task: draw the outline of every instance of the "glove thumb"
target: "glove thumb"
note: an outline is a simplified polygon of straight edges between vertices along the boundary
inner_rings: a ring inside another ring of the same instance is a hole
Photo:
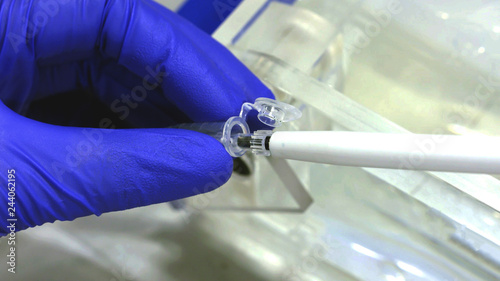
[[[118,130],[61,127],[42,123],[23,117],[11,111],[0,102],[0,169],[2,185],[7,186],[8,172],[14,171],[14,181],[10,180],[9,185],[13,191],[2,187],[1,201],[12,203],[13,208],[2,207],[0,211],[3,222],[8,218],[17,218],[16,231],[57,220],[69,220],[88,215],[121,210],[179,199],[210,191],[224,184],[230,177],[232,170],[232,159],[221,144],[211,137],[196,132],[174,129],[140,129]],[[12,230],[1,225],[0,234],[4,235]],[[103,120],[108,127],[113,125]]]

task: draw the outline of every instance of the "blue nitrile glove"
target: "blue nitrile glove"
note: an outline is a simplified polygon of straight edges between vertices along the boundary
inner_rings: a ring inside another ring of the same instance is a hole
[[[199,0],[186,0],[180,8],[177,13],[194,24],[205,32],[212,34],[220,25],[238,6],[243,0],[219,0],[215,1]]]
[[[136,127],[165,127],[187,119],[195,122],[222,121],[238,114],[243,101],[253,101],[258,97],[272,97],[272,93],[223,47],[186,21],[150,0],[2,0],[0,4],[0,125],[0,183],[1,187],[0,232],[4,235],[10,231],[7,220],[12,212],[17,219],[14,229],[19,230],[57,220],[71,220],[83,216],[121,210],[178,199],[213,190],[227,181],[232,171],[232,159],[215,139],[199,133],[173,129],[119,129],[115,130],[66,127],[45,124],[23,117],[31,102],[75,89],[88,89],[121,118]],[[101,128],[114,128],[113,121],[105,118],[100,121]],[[10,188],[15,182],[15,190],[9,200],[9,172],[12,172]],[[16,208],[9,210],[9,203]]]

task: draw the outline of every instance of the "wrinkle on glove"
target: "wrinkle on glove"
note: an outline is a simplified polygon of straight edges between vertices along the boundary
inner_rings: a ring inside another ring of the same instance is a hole
[[[121,210],[184,198],[213,190],[226,182],[232,173],[232,159],[215,139],[199,133],[173,129],[148,129],[108,130],[115,127],[111,120],[103,118],[100,123],[101,129],[62,127],[42,123],[23,117],[31,102],[78,89],[89,89],[120,118],[139,128],[164,127],[180,122],[192,121],[196,122],[223,121],[238,114],[242,104],[247,101],[252,102],[259,97],[273,98],[272,93],[226,49],[204,33],[172,12],[150,0],[5,0],[0,2],[0,158],[1,206],[7,206],[7,170],[15,169],[16,183],[15,207],[16,231],[56,220],[71,220],[83,216]],[[0,226],[0,236],[11,232],[3,222]],[[4,222],[9,215],[6,207],[1,207],[0,213]]]

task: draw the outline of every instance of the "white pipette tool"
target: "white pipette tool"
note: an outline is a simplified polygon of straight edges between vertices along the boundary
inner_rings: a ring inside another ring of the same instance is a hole
[[[260,98],[254,104],[244,103],[240,116],[230,118],[226,123],[211,123],[182,125],[177,127],[195,130],[207,133],[219,139],[231,156],[238,157],[249,151],[255,154],[287,159],[319,163],[348,166],[400,169],[455,172],[500,174],[500,137],[482,136],[429,135],[419,134],[397,134],[354,132],[334,131],[280,131],[274,132],[270,130],[258,131],[251,133],[245,120],[249,111],[257,109],[259,120],[268,126],[277,127],[283,123],[295,120],[301,117],[301,112],[291,105],[270,99]],[[211,126],[210,132],[201,128]]]
[[[410,134],[394,134],[330,131],[332,132],[275,132],[270,138],[268,147],[271,156],[281,158],[320,163],[350,166],[403,169],[475,173],[500,174],[500,138],[484,136],[445,136]]]

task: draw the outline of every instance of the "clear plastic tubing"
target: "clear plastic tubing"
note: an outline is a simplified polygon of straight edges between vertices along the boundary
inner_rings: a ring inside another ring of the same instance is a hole
[[[203,133],[209,135],[213,137],[223,144],[229,154],[234,157],[240,157],[244,155],[248,149],[238,146],[238,137],[241,135],[250,135],[250,130],[247,124],[244,119],[238,116],[234,116],[236,117],[232,117],[225,122],[212,122],[202,123],[182,124],[172,127],[173,128],[183,129],[195,131]]]
[[[219,140],[222,138],[223,133],[223,129],[226,123],[227,122],[209,122],[205,123],[191,123],[181,124],[171,127],[172,128],[183,129],[188,130],[195,131],[206,134],[215,138]]]

